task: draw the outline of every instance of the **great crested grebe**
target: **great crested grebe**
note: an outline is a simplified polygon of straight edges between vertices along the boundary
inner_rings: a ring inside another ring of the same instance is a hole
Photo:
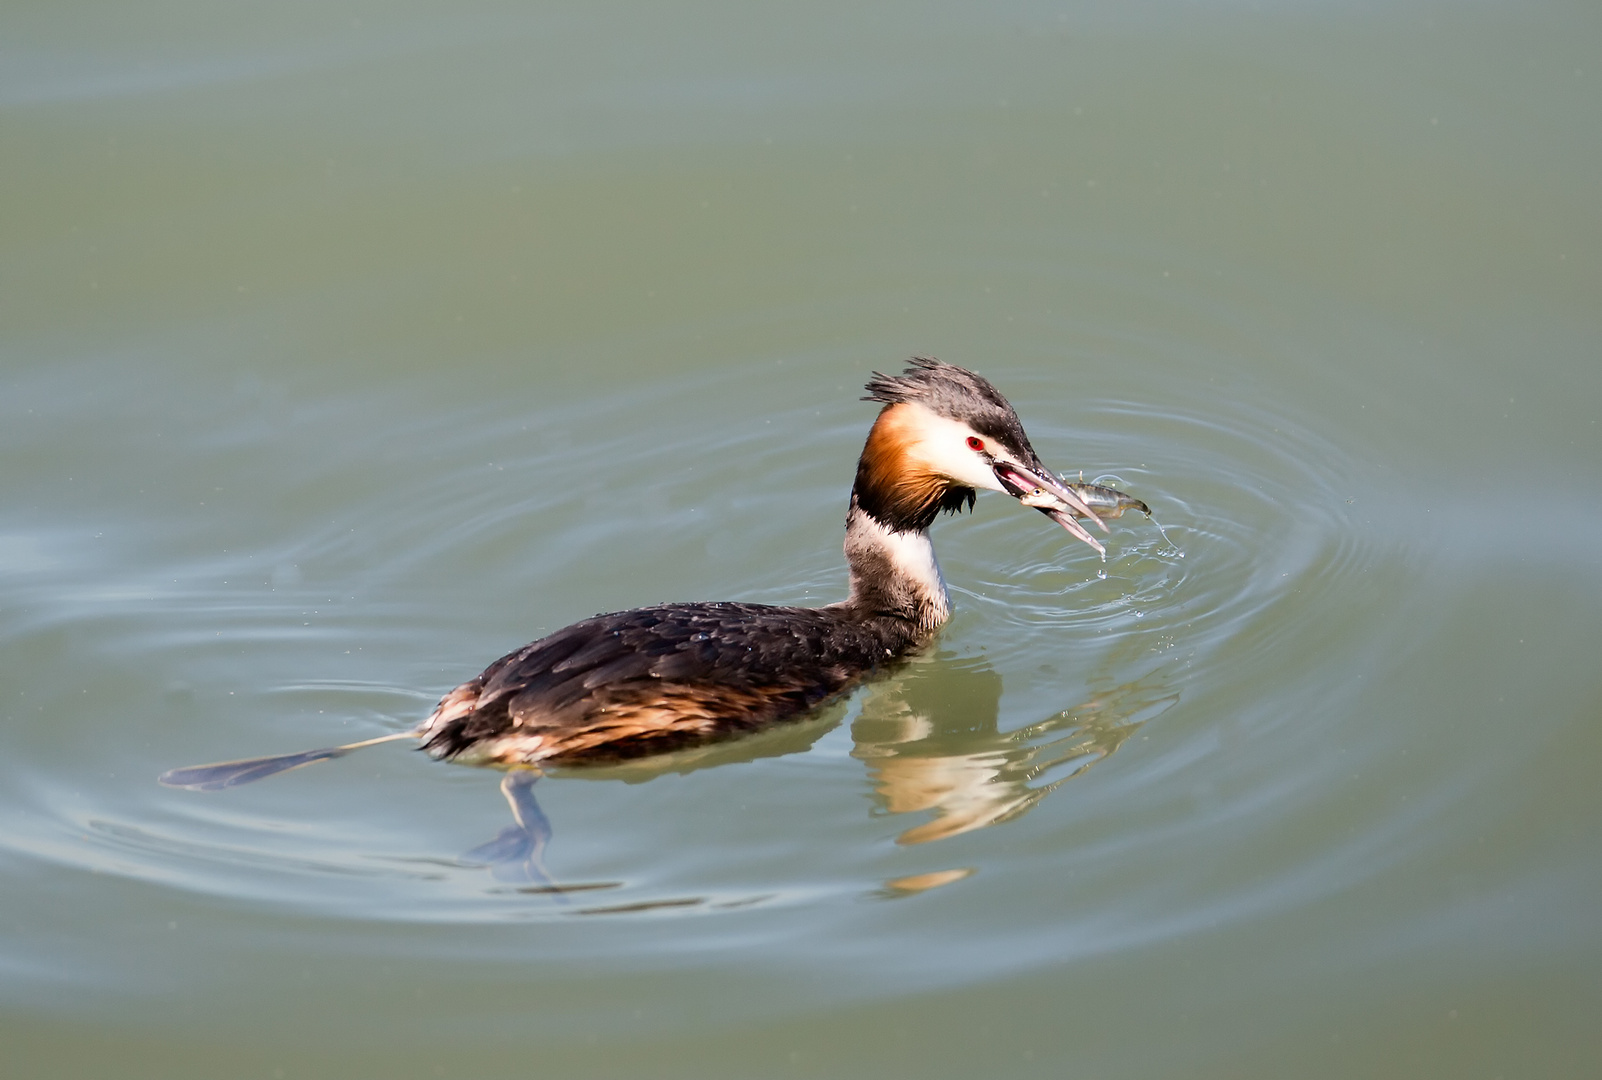
[[[414,737],[433,758],[513,768],[602,762],[654,754],[762,728],[806,713],[930,641],[950,615],[949,597],[927,531],[940,512],[971,507],[978,488],[1002,491],[1039,510],[1100,553],[1105,551],[1080,521],[1107,531],[1103,520],[1146,505],[1110,488],[1062,482],[1042,465],[1010,404],[988,381],[968,370],[930,358],[915,358],[902,375],[873,374],[865,400],[883,403],[859,460],[845,525],[850,587],[847,599],[819,608],[712,602],[673,603],[599,615],[571,625],[498,659],[480,675],[449,692],[425,721],[408,732],[322,750],[172,770],[159,779],[169,785],[216,790],[383,742]]]

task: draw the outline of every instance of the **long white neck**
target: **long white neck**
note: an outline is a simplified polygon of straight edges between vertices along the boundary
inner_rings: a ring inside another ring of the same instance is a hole
[[[850,572],[850,596],[846,604],[911,622],[921,634],[931,634],[950,618],[950,599],[927,531],[920,529],[895,531],[859,507],[854,498],[846,521],[845,552]]]

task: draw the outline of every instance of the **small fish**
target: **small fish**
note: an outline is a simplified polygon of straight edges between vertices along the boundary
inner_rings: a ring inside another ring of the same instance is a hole
[[[1074,493],[1082,503],[1098,517],[1118,518],[1128,509],[1135,509],[1150,517],[1150,511],[1145,503],[1118,490],[1099,485],[1064,481],[1063,486]],[[1022,504],[1047,512],[1056,511],[1082,518],[1087,516],[1082,508],[1073,505],[1055,493],[1040,487],[1018,498]]]
[[[1100,517],[1118,518],[1127,510],[1136,510],[1149,517],[1151,512],[1144,502],[1116,489],[1099,485],[1082,483],[1065,483],[1065,486],[1076,493],[1084,503]]]
[[[1125,493],[1106,486],[1061,480],[1062,486],[1073,495],[1080,505],[1076,505],[1048,488],[1040,486],[1018,497],[1021,504],[1035,508],[1069,530],[1075,532],[1071,526],[1076,520],[1092,516],[1097,519],[1120,517],[1127,509],[1136,509],[1150,518],[1150,511],[1147,504]],[[1105,548],[1089,536],[1080,536],[1106,560]]]

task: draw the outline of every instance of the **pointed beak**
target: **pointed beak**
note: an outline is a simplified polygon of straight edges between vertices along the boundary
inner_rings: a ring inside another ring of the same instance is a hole
[[[1110,531],[1094,509],[1074,490],[1060,481],[1037,460],[1028,466],[996,460],[992,465],[996,477],[1006,491],[1023,504],[1040,510],[1074,536],[1105,556],[1105,547],[1078,522],[1080,518],[1090,521],[1103,532]]]

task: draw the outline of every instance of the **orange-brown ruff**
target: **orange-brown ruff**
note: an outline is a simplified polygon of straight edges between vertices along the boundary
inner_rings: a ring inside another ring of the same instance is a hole
[[[941,510],[959,512],[965,504],[971,508],[976,492],[971,488],[956,486],[927,463],[919,452],[923,440],[918,415],[913,406],[903,403],[886,405],[872,426],[858,464],[856,492],[869,491],[877,494],[884,513],[895,519],[907,521],[931,520]]]
[[[990,383],[970,371],[929,358],[918,358],[899,376],[873,375],[866,399],[883,404],[859,461],[846,521],[845,552],[851,573],[848,598],[818,609],[734,603],[676,603],[595,616],[567,627],[503,657],[444,697],[432,714],[411,733],[434,758],[507,766],[580,763],[651,754],[755,729],[802,715],[928,642],[949,617],[949,600],[927,532],[937,515],[972,505],[977,487],[1005,491],[1099,550],[1101,546],[1079,522],[1106,529],[1086,500],[1111,517],[1140,502],[1109,489],[1061,482],[1041,464],[1011,406]],[[301,754],[177,770],[161,778],[167,783],[204,789],[230,786],[401,735]]]

